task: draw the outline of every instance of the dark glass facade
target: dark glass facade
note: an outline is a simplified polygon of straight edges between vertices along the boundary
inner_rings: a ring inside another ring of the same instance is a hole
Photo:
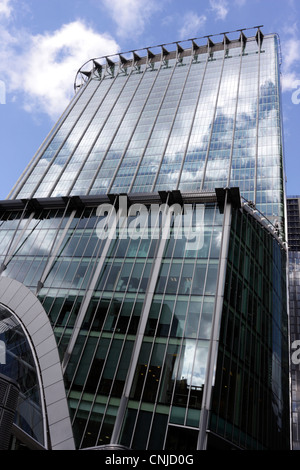
[[[296,256],[296,252],[300,252],[300,212],[299,207],[300,201],[300,197],[294,196],[296,197],[291,196],[287,198],[287,215],[288,235],[288,239],[289,249],[291,256]]]
[[[255,450],[262,450],[270,448],[284,449],[289,447],[289,396],[280,392],[289,389],[288,326],[286,312],[286,295],[287,283],[285,274],[287,261],[285,252],[268,232],[259,229],[259,222],[248,215],[235,210],[232,222],[222,317],[218,362],[214,390],[211,423],[211,432],[240,447]]]
[[[289,292],[290,334],[291,360],[291,379],[292,431],[292,444],[294,450],[300,450],[300,384],[299,361],[300,318],[299,288],[300,282],[300,221],[299,204],[300,200],[299,196],[291,196],[287,198],[288,245],[289,243]]]
[[[138,450],[191,450],[222,447],[220,443],[229,441],[234,448],[253,449],[289,448],[288,398],[285,215],[278,47],[277,35],[263,36],[259,28],[252,38],[239,31],[234,39],[222,34],[220,41],[189,41],[187,49],[179,44],[152,50],[90,61],[77,73],[75,97],[0,208],[0,247],[1,277],[16,280],[34,294],[46,313],[54,333],[59,353],[75,446],[79,449],[108,445],[119,445]]]

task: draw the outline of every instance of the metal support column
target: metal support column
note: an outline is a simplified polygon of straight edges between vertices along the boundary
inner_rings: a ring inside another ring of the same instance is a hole
[[[197,449],[200,450],[206,450],[207,440],[207,431],[209,423],[209,416],[211,408],[212,392],[215,377],[219,340],[219,336],[222,313],[223,306],[224,290],[228,253],[230,234],[232,206],[229,201],[229,191],[225,189],[224,217],[222,235],[222,241],[221,245],[219,269],[217,284],[215,309],[214,312],[212,326],[212,332],[210,340],[209,350],[203,395]]]
[[[167,222],[160,230],[159,242],[149,278],[149,283],[147,287],[140,320],[137,332],[134,346],[123,393],[110,442],[112,444],[118,444],[119,439],[125,417],[128,402],[134,378],[139,356],[145,331],[156,285],[158,278],[168,237],[168,232],[170,228]],[[168,209],[168,196],[165,208],[166,212]],[[166,213],[165,211],[161,220],[167,220],[164,216]],[[157,220],[159,224],[159,213]]]

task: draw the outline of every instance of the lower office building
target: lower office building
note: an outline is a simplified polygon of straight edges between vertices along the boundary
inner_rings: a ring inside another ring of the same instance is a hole
[[[287,199],[288,242],[289,246],[289,313],[290,335],[291,359],[291,403],[292,425],[292,447],[295,451],[300,449],[300,372],[299,366],[300,362],[299,358],[300,322],[300,309],[299,296],[300,274],[300,196],[289,196]]]
[[[289,449],[290,437],[287,263],[278,46],[278,35],[263,35],[259,27],[254,36],[246,37],[245,30],[221,36],[220,43],[212,37],[189,41],[188,47],[178,43],[144,51],[90,62],[92,69],[81,68],[77,76],[75,97],[9,195],[0,205],[0,377],[4,411],[10,415],[10,448],[62,449],[117,448],[136,450],[192,451],[206,449]],[[14,397],[9,408],[6,404],[9,397]]]
[[[76,201],[77,207],[69,200],[39,200],[39,207],[25,209],[26,201],[2,201],[2,233],[8,241],[19,234],[15,227],[22,223],[22,239],[17,240],[19,253],[7,266],[7,275],[0,278],[1,300],[1,339],[6,348],[6,359],[1,366],[1,373],[15,380],[21,386],[16,425],[43,445],[84,448],[114,443],[133,449],[195,449],[205,446],[253,449],[287,448],[289,440],[289,418],[286,295],[286,253],[280,239],[248,204],[240,202],[239,192],[231,189],[212,194],[180,194],[180,204],[202,209],[190,222],[196,242],[188,235],[177,238],[176,227],[171,226],[170,237],[162,238],[160,232],[139,236],[123,236],[121,230],[114,239],[99,238],[99,218],[96,214],[98,205],[106,198],[88,198]],[[159,206],[164,202],[152,196],[139,202]],[[34,255],[31,242],[33,232],[35,240]],[[50,246],[58,253],[51,254]]]

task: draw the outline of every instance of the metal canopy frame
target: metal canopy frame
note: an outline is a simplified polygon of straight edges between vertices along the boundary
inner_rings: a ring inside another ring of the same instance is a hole
[[[264,36],[261,29],[264,25],[260,25],[249,28],[245,28],[196,38],[192,38],[180,41],[143,48],[138,50],[119,53],[91,59],[81,66],[76,75],[74,83],[75,93],[92,78],[102,79],[104,75],[109,74],[113,76],[116,67],[122,70],[127,67],[141,65],[145,63],[150,64],[154,61],[161,61],[165,62],[175,54],[178,60],[182,59],[184,54],[194,54],[197,52],[213,52],[214,49],[221,45],[225,46],[229,48],[241,43],[245,46],[246,42],[251,38],[254,39],[261,44]],[[256,30],[255,36],[246,36],[244,31]],[[228,34],[240,33],[238,38],[230,39]],[[222,41],[215,42],[212,38],[216,38],[222,36]],[[201,40],[206,40],[206,44],[198,45]],[[160,49],[160,54],[153,51],[158,48]],[[189,47],[183,47],[186,42]],[[132,58],[125,58],[128,54]]]

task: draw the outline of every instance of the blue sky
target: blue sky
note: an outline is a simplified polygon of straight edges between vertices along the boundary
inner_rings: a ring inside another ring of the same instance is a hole
[[[96,0],[0,0],[0,156],[1,162],[0,185],[0,199],[5,199],[16,181],[45,138],[73,95],[73,84],[77,70],[89,59],[119,52],[124,52],[176,41],[261,25],[264,33],[279,33],[282,55],[282,75],[284,132],[285,136],[285,161],[287,180],[287,195],[300,194],[300,4],[299,0]]]

